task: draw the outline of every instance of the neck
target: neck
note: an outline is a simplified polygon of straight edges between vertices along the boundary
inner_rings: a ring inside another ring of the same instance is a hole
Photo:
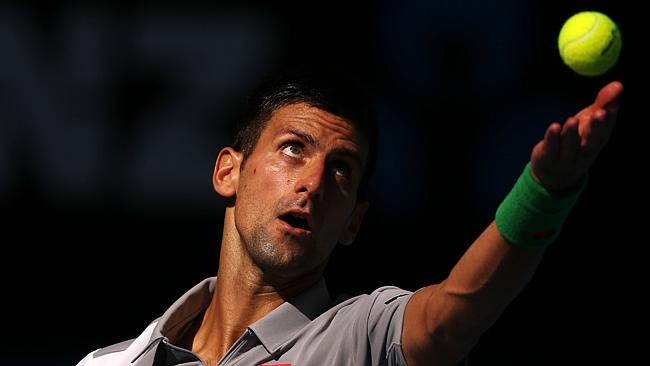
[[[216,288],[210,303],[205,313],[200,327],[194,337],[191,350],[197,353],[209,366],[217,363],[234,343],[243,335],[249,325],[257,321],[289,299],[301,293],[314,285],[322,277],[322,269],[296,279],[279,278],[267,275],[253,264],[240,244],[239,239],[233,240],[224,234],[221,249]],[[223,233],[234,232],[225,229]]]

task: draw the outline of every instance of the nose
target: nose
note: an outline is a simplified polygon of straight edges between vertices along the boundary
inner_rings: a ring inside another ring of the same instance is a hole
[[[324,159],[314,159],[314,160],[302,166],[300,177],[296,182],[295,191],[298,193],[307,193],[308,197],[313,200],[322,200],[324,195],[325,165]]]

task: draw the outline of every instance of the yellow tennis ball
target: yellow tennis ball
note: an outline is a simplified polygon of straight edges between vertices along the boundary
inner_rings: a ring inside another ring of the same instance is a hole
[[[580,75],[589,76],[596,76],[604,73],[617,63],[622,45],[622,39],[617,26],[607,15],[594,11],[587,11],[578,13],[570,17],[564,24],[561,29],[558,40],[558,45],[561,57],[565,64]]]

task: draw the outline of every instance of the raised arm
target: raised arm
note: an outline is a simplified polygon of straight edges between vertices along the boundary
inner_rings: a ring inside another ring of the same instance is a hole
[[[505,308],[527,283],[541,260],[545,246],[523,246],[505,239],[513,238],[493,221],[469,248],[452,270],[447,279],[440,284],[427,287],[416,292],[407,304],[402,333],[402,349],[409,366],[428,365],[454,365],[471,349],[481,334],[495,322]],[[530,164],[530,178],[551,194],[567,192],[579,184],[608,140],[615,124],[618,105],[616,101],[624,88],[620,82],[612,82],[601,89],[594,103],[568,119],[563,125],[556,123],[549,124],[543,139],[533,148]]]

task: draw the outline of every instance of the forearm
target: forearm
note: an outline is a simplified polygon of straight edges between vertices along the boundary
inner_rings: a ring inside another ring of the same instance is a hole
[[[481,334],[493,324],[512,300],[521,290],[535,271],[544,253],[544,249],[522,248],[509,244],[498,231],[493,221],[469,248],[452,270],[447,279],[440,284],[427,287],[415,293],[407,307],[406,328],[413,329],[419,324],[423,324],[426,331],[423,335],[416,332],[402,335],[409,339],[406,343],[413,345],[406,350],[412,364],[428,364],[433,360],[442,364],[455,364],[476,342]]]
[[[452,270],[449,276],[439,287],[439,296],[430,296],[427,319],[433,319],[434,327],[437,317],[454,326],[446,329],[452,329],[461,337],[476,338],[496,321],[505,308],[527,283],[537,268],[545,250],[541,248],[528,248],[511,245],[503,238],[493,221],[469,248]],[[436,303],[438,300],[444,304]]]

